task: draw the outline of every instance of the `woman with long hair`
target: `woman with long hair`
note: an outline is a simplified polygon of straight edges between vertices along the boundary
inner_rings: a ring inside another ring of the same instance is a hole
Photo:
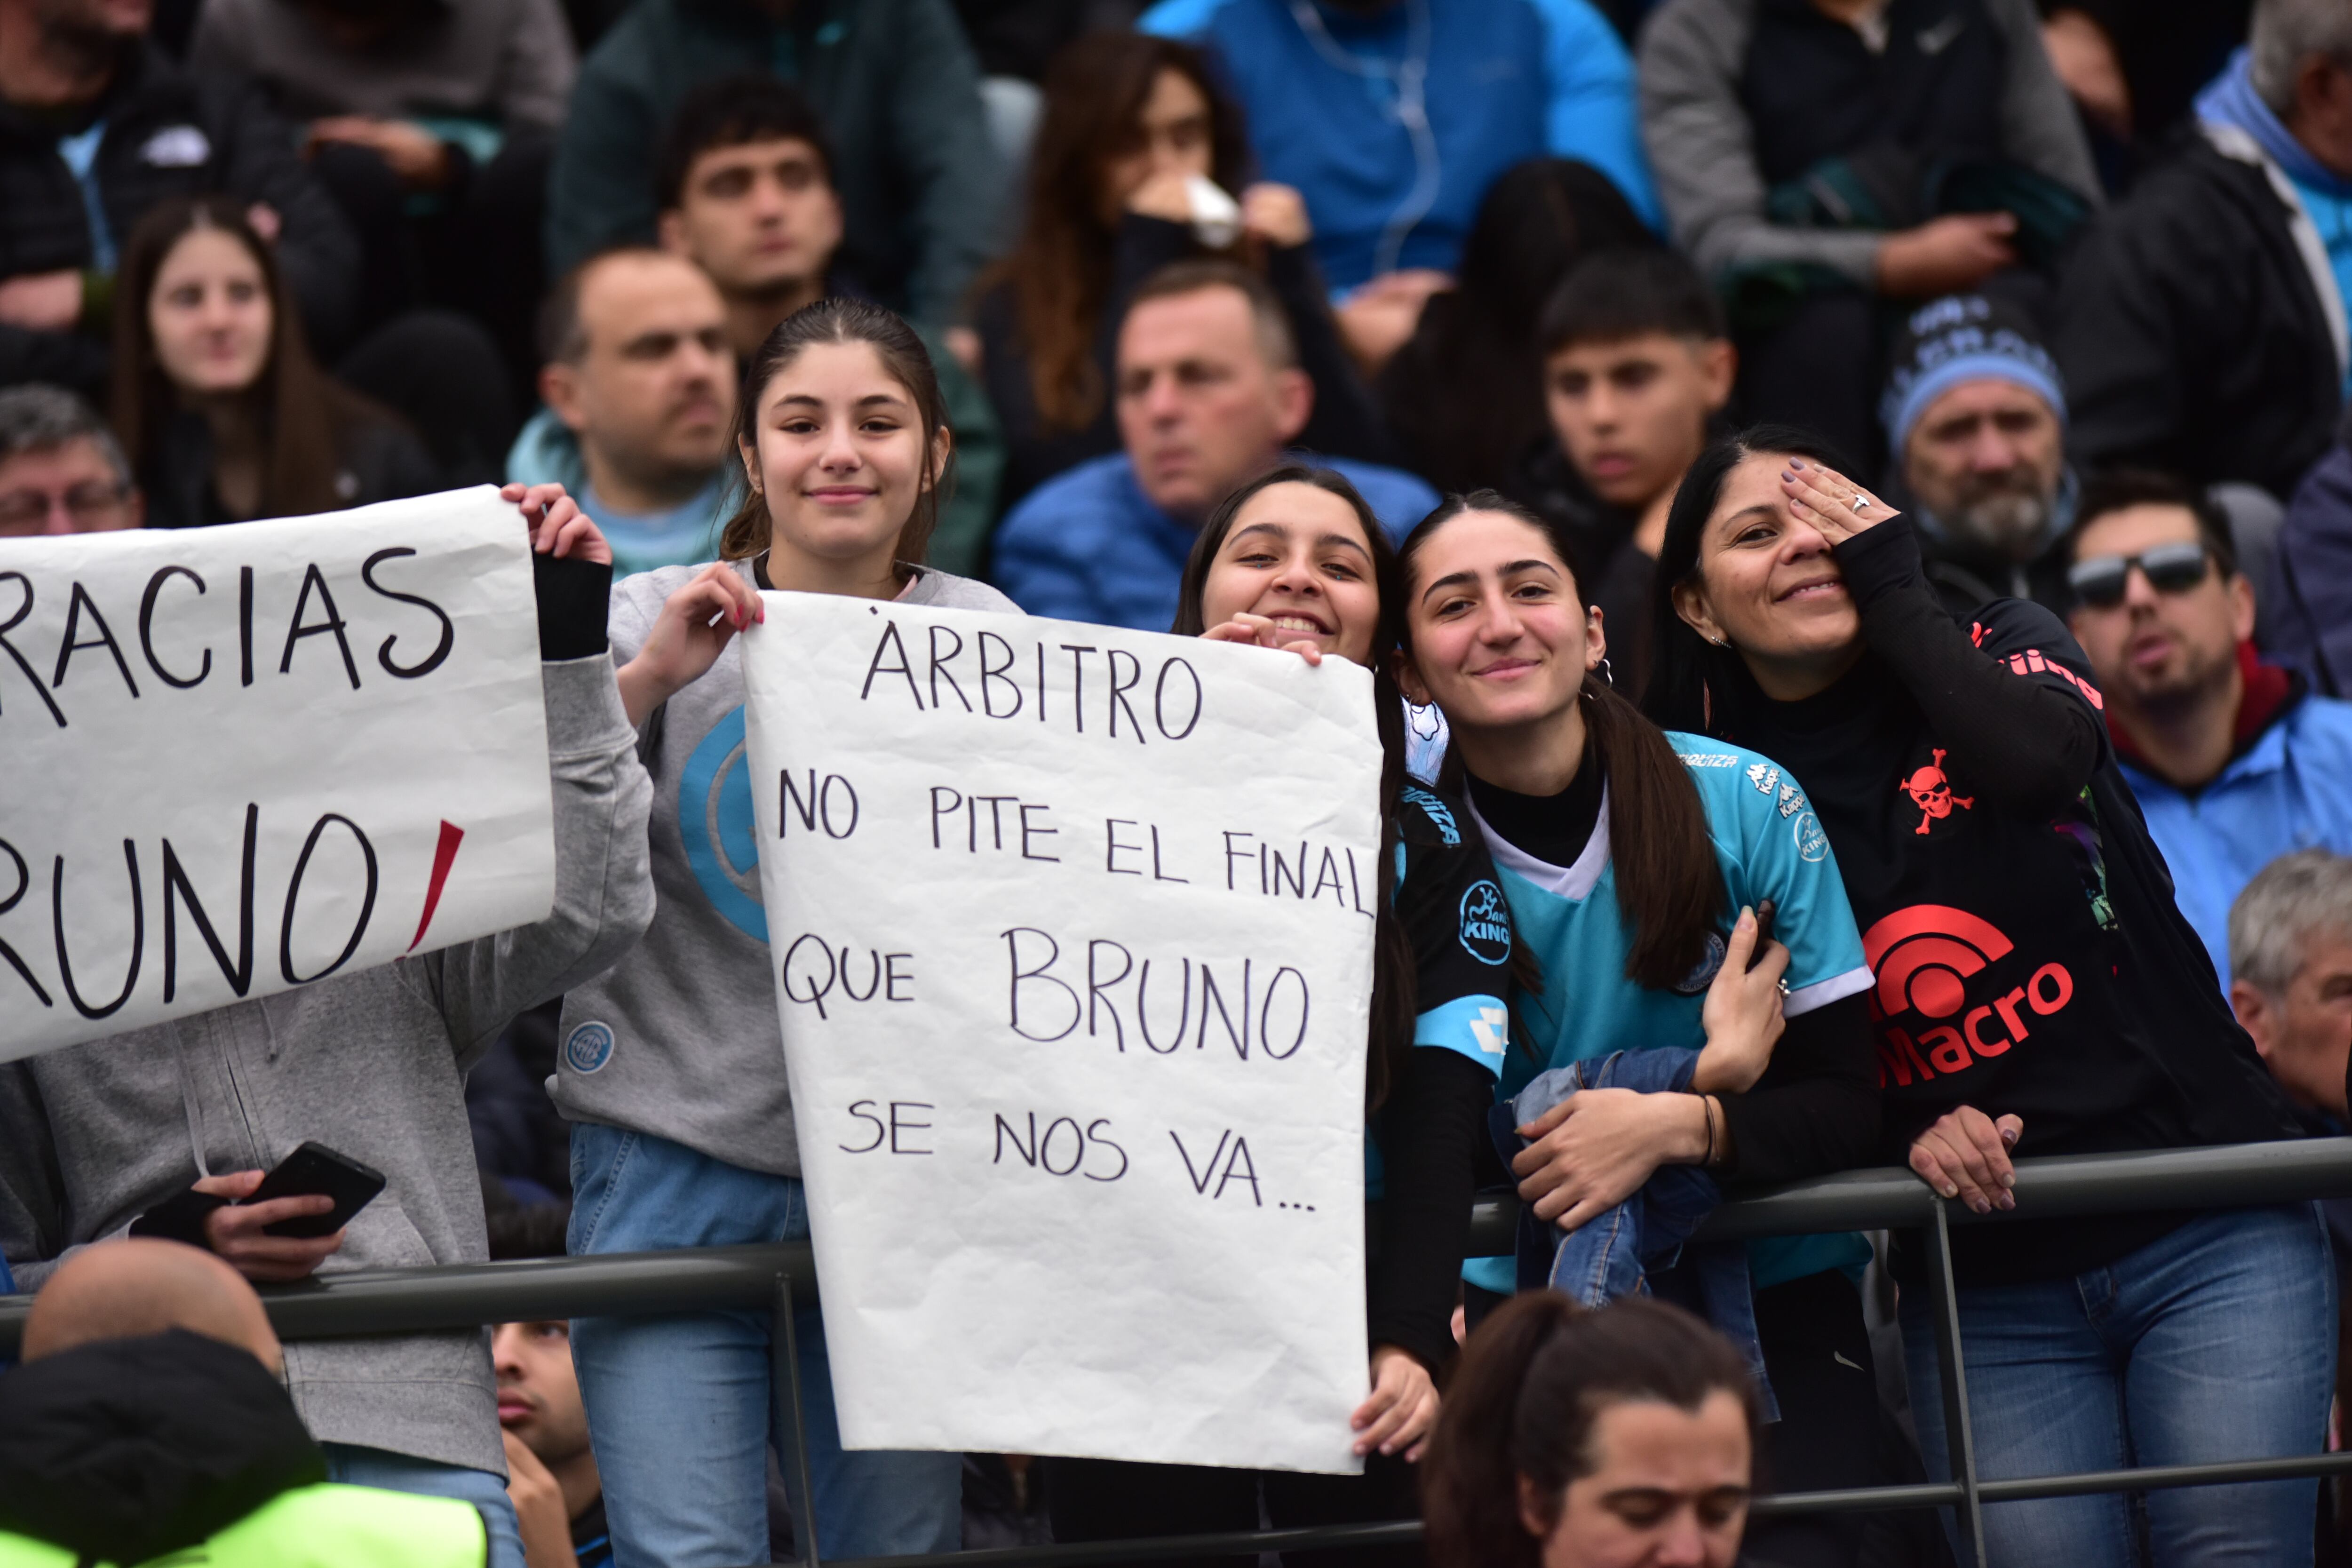
[[[1423,1479],[1427,1551],[1434,1568],[1627,1568],[1669,1563],[1697,1568],[1730,1568],[1739,1552],[1763,1431],[1756,1392],[1738,1349],[1699,1320],[1674,1306],[1637,1296],[1590,1311],[1557,1291],[1536,1291],[1507,1303],[1470,1335],[1432,1444]]]
[[[1404,687],[1415,701],[1437,705],[1451,733],[1438,784],[1461,795],[1493,855],[1516,927],[1542,985],[1512,997],[1520,1026],[1501,1085],[1507,1099],[1545,1071],[1666,1047],[1698,1053],[1683,1090],[1585,1088],[1520,1127],[1514,1172],[1532,1215],[1571,1233],[1630,1198],[1664,1166],[1694,1166],[1729,1188],[1780,1182],[1865,1163],[1878,1144],[1877,1088],[1864,995],[1872,981],[1843,885],[1799,780],[1770,757],[1696,734],[1660,731],[1609,686],[1605,638],[1569,548],[1545,521],[1491,491],[1452,499],[1410,535],[1402,551],[1406,595]],[[1759,1239],[1744,1249],[1755,1339],[1781,1417],[1770,1426],[1771,1457],[1780,1484],[1801,1489],[1888,1480],[1868,1339],[1854,1279],[1872,1254],[1860,1236]],[[1865,1525],[1849,1516],[1774,1523],[1774,1561],[1852,1564],[1863,1557]],[[1507,1294],[1517,1282],[1507,1259],[1478,1259],[1464,1273],[1481,1290]],[[1692,1299],[1707,1281],[1652,1278],[1651,1286]],[[1778,942],[1759,943],[1756,913],[1769,900]]]
[[[919,338],[887,309],[836,297],[804,307],[775,328],[748,368],[735,423],[747,494],[722,531],[717,563],[645,572],[615,586],[611,620],[622,698],[656,790],[650,839],[658,910],[648,933],[619,965],[566,995],[554,1099],[573,1125],[572,1253],[593,1254],[785,1240],[808,1235],[808,1213],[771,972],[767,923],[752,872],[753,806],[742,754],[745,689],[734,634],[761,615],[758,590],[773,589],[1019,613],[995,591],[921,564],[953,465],[940,389]],[[758,1311],[581,1321],[572,1340],[617,1560],[703,1568],[772,1561],[764,1487],[771,1441],[791,1456],[794,1424],[773,1372],[770,1316]],[[951,1551],[960,1544],[960,1462],[955,1455],[843,1451],[819,1312],[809,1307],[795,1321],[814,1498],[795,1509],[821,1520],[825,1553],[856,1557]]]
[[[433,491],[441,478],[421,443],[394,413],[337,382],[316,366],[305,344],[298,311],[269,247],[254,229],[240,204],[223,195],[173,198],[150,210],[127,239],[116,285],[112,424],[146,496],[149,527],[177,527],[316,513]]]
[[[976,285],[974,323],[982,343],[980,374],[1003,428],[1007,459],[998,500],[1006,509],[1055,473],[1119,448],[1113,381],[1117,339],[1130,291],[1166,264],[1207,254],[1237,254],[1262,268],[1283,302],[1318,400],[1299,443],[1311,449],[1379,461],[1388,454],[1376,413],[1339,341],[1308,241],[1312,232],[1302,197],[1288,186],[1252,182],[1243,113],[1217,84],[1199,51],[1180,41],[1123,31],[1083,36],[1057,55],[1045,79],[1045,109],[1031,155],[1022,226],[1012,250]]]
[[[2228,1009],[2206,950],[2175,907],[2169,878],[2115,762],[2088,662],[2053,615],[2025,600],[1993,600],[1964,626],[1938,607],[1912,527],[1803,431],[1767,426],[1716,444],[1684,477],[1659,557],[1650,710],[1659,721],[1767,752],[1801,772],[1864,935],[1885,1139],[1882,1152],[1979,1214],[2013,1208],[2011,1159],[2294,1137],[2295,1119]],[[1994,1478],[2316,1453],[2326,1436],[2335,1336],[2334,1276],[2325,1226],[2310,1204],[2242,1211],[2030,1220],[1956,1230],[1951,1245],[1979,1475]],[[1982,1517],[1991,1563],[2129,1563],[2140,1508],[2157,1564],[2208,1561],[2219,1542],[2251,1562],[2309,1560],[2314,1480],[2150,1491],[1990,1504]],[[1945,1415],[1926,1293],[1911,1289],[1901,1301],[1913,1408],[1930,1468],[1946,1470]],[[1916,1248],[1897,1244],[1895,1277],[1916,1286],[1926,1268]]]

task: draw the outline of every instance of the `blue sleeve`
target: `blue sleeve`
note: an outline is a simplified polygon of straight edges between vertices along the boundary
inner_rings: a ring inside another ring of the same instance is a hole
[[[1612,26],[1585,0],[1531,0],[1545,33],[1546,142],[1550,153],[1588,163],[1609,176],[1652,230],[1664,233],[1664,217],[1642,146],[1633,62]],[[1168,0],[1160,9],[1188,4],[1191,0]]]
[[[1180,38],[1198,42],[1209,29],[1215,16],[1231,0],[1159,0],[1135,24],[1136,30],[1146,34]]]
[[[1035,504],[1041,497],[1034,496],[1013,511],[997,534],[991,576],[992,584],[1030,615],[1062,619],[1097,621],[1105,618],[1100,598],[1081,563],[1085,557],[1065,522],[1073,521]]]
[[[1483,838],[1461,831],[1462,816],[1453,802],[1415,785],[1401,800],[1400,877],[1394,905],[1412,955],[1415,973],[1414,1046],[1455,1051],[1499,1078],[1508,1047],[1508,1012],[1505,1001],[1514,935],[1509,911]]]
[[[1726,866],[1734,909],[1771,899],[1776,906],[1774,937],[1790,949],[1786,1014],[1792,1017],[1868,988],[1872,978],[1857,928],[1827,836],[1798,781],[1768,759],[1742,752],[1740,766],[1710,780],[1719,787],[1711,807],[1727,794],[1739,850],[1738,866]],[[1715,824],[1720,842],[1726,824]]]

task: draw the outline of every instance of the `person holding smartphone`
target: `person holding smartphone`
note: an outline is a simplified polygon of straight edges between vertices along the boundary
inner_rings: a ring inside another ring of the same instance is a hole
[[[253,1282],[286,1282],[322,1272],[486,1261],[482,1204],[463,1098],[463,1075],[518,1013],[603,971],[639,939],[654,914],[646,830],[651,793],[623,707],[604,634],[611,554],[599,531],[558,485],[503,490],[531,535],[552,800],[556,876],[552,912],[537,924],[0,1067],[0,1248],[20,1286],[38,1289],[68,1255],[128,1233],[160,1236],[211,1249]],[[525,1568],[506,1474],[488,1330],[293,1342],[284,1350],[287,1385],[335,1481],[461,1499],[477,1506],[489,1529],[488,1568]],[[245,1204],[281,1164],[295,1194]],[[323,1235],[292,1235],[331,1215],[349,1221]],[[353,1207],[379,1174],[382,1193]]]

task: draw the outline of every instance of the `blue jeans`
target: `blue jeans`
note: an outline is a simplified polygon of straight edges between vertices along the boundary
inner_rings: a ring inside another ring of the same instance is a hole
[[[724,1310],[671,1318],[583,1319],[572,1324],[572,1351],[602,1481],[616,1568],[732,1568],[772,1561],[765,1505],[766,1450],[772,1438],[797,1492],[788,1389],[772,1385],[770,1313]],[[582,1123],[572,1128],[572,1167],[575,1194],[567,1248],[573,1256],[765,1243],[806,1237],[809,1219],[801,1181],[736,1167],[657,1136]],[[793,1497],[796,1530],[805,1534],[813,1513],[824,1557],[843,1558],[951,1552],[961,1547],[961,1456],[955,1453],[845,1451],[841,1447],[820,1312],[812,1307],[796,1312],[795,1330],[814,1500]]]
[[[483,1517],[488,1543],[487,1568],[527,1568],[518,1520],[504,1482],[491,1472],[445,1464],[372,1447],[341,1443],[322,1444],[331,1482],[415,1495],[452,1499],[473,1504]]]
[[[1958,1315],[1980,1479],[2317,1454],[2325,1442],[2334,1375],[2336,1288],[2327,1237],[2315,1205],[2206,1214],[2110,1265],[2068,1279],[1961,1289]],[[2141,1494],[2155,1566],[2312,1563],[2316,1479],[2172,1489]],[[2111,1494],[1990,1504],[1982,1510],[1989,1563],[2127,1568],[2137,1561],[2131,1497]],[[1937,1480],[1950,1478],[1929,1302],[1924,1289],[1905,1290],[1900,1311],[1915,1416],[1927,1468]]]

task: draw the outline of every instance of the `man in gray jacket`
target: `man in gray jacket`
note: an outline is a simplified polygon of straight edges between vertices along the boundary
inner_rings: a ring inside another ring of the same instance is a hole
[[[651,794],[619,696],[604,633],[610,552],[560,487],[513,488],[543,552],[534,555],[553,806],[556,876],[553,910],[541,923],[0,1067],[0,1245],[21,1289],[37,1289],[71,1251],[137,1230],[205,1244],[254,1281],[284,1281],[319,1273],[487,1260],[482,1202],[463,1101],[463,1075],[516,1014],[603,971],[636,942],[654,913],[646,829]],[[333,1480],[471,1500],[490,1524],[490,1568],[524,1568],[506,1477],[488,1330],[288,1344],[283,1373],[298,1411],[328,1454]],[[320,1196],[229,1207],[300,1143],[315,1140],[383,1173],[388,1184],[341,1232],[311,1241],[264,1237],[262,1226],[332,1206]]]

